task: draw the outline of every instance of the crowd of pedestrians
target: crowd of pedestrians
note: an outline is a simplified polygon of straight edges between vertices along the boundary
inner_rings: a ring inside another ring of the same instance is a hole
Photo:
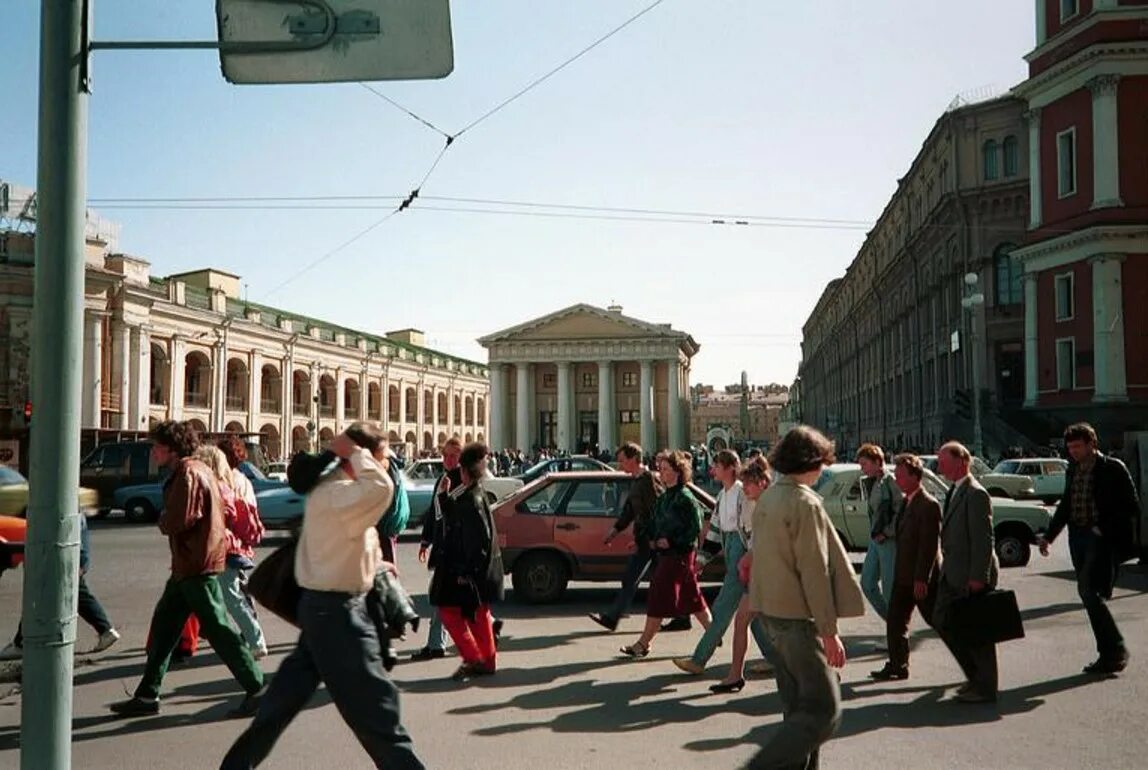
[[[650,581],[641,634],[619,650],[624,658],[647,658],[661,632],[695,618],[703,629],[691,655],[671,659],[680,672],[702,676],[732,626],[731,665],[725,677],[708,688],[719,695],[742,691],[751,636],[763,660],[758,670],[775,678],[784,718],[746,767],[817,767],[820,746],[834,734],[843,716],[839,670],[847,663],[840,621],[864,614],[866,602],[885,623],[886,663],[869,675],[878,681],[910,678],[909,629],[914,608],[938,635],[966,676],[953,699],[962,703],[993,703],[1000,696],[996,646],[967,628],[994,618],[970,616],[971,600],[996,589],[1000,574],[993,541],[992,498],[971,473],[972,454],[959,442],[947,442],[938,449],[938,470],[948,488],[940,501],[923,486],[924,464],[915,453],[890,454],[868,443],[855,453],[862,472],[861,497],[869,518],[869,544],[859,580],[815,488],[825,468],[836,461],[834,444],[816,429],[801,425],[788,432],[767,456],[720,451],[710,469],[719,490],[710,515],[690,489],[694,462],[688,451],[661,451],[647,468],[643,447],[624,443],[611,459],[634,480],[605,543],[632,529],[634,544],[614,603],[589,618],[607,632],[617,631],[644,579]],[[235,437],[204,446],[188,423],[163,422],[151,431],[153,459],[168,470],[159,525],[171,549],[171,572],[153,612],[143,673],[131,698],[110,706],[122,718],[157,714],[165,674],[179,648],[201,635],[209,641],[245,693],[230,715],[252,721],[223,757],[223,769],[252,768],[261,763],[322,682],[359,743],[378,767],[423,768],[401,718],[399,691],[388,675],[389,631],[378,618],[379,585],[398,582],[397,537],[411,514],[401,474],[381,430],[371,423],[355,422],[318,455],[297,455],[289,470],[290,486],[305,495],[305,516],[289,558],[298,592],[294,613],[298,640],[267,685],[259,665],[269,648],[247,585],[264,532],[254,488],[239,467],[247,459],[243,442]],[[504,570],[493,506],[497,501],[482,483],[493,471],[511,472],[527,461],[524,455],[449,439],[441,449],[444,469],[423,522],[418,557],[431,571],[428,593],[432,610],[426,642],[412,660],[442,659],[452,643],[461,661],[452,678],[459,682],[497,674],[500,622],[493,608],[503,597]],[[1071,426],[1064,436],[1071,460],[1065,493],[1040,544],[1041,553],[1066,529],[1079,593],[1096,639],[1098,658],[1083,668],[1089,674],[1117,674],[1128,665],[1129,651],[1108,607],[1119,565],[1134,556],[1133,518],[1140,508],[1134,483],[1122,462],[1099,452],[1096,432],[1084,423]],[[97,652],[121,639],[84,580],[91,563],[86,525],[82,532],[78,609],[97,634]],[[712,606],[700,589],[700,573],[719,555],[726,571]],[[19,656],[20,632],[0,657]]]

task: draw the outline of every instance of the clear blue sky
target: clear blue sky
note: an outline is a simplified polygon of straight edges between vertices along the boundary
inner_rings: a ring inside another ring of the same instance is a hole
[[[876,218],[934,122],[954,95],[990,85],[1006,88],[1024,79],[1023,54],[1033,46],[1033,3],[1027,0],[883,0],[878,4],[845,0],[669,0],[454,143],[422,194],[599,206],[868,221]],[[865,231],[559,219],[420,211],[417,205],[277,291],[281,283],[379,218],[384,211],[97,210],[122,224],[121,250],[148,259],[158,276],[212,265],[241,275],[252,299],[373,332],[415,325],[435,347],[485,361],[473,338],[574,303],[623,304],[626,314],[688,330],[701,344],[692,380],[721,385],[734,382],[744,368],[753,382],[791,382],[800,358],[800,330],[826,282],[845,271]],[[406,195],[440,150],[443,139],[357,85],[241,87],[227,85],[211,52],[98,52],[94,58],[95,92],[90,103],[89,194],[92,198],[261,196]],[[647,5],[650,0],[455,0],[452,8],[456,67],[445,80],[374,86],[452,133]],[[0,178],[35,185],[36,90],[39,2],[8,2],[0,32]],[[95,4],[95,38],[214,37],[213,0],[101,0]]]

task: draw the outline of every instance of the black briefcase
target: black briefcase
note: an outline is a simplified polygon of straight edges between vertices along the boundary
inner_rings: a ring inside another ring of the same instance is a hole
[[[994,589],[960,598],[953,603],[950,610],[950,622],[953,634],[961,642],[967,645],[994,644],[1025,637],[1022,619],[1014,591]]]

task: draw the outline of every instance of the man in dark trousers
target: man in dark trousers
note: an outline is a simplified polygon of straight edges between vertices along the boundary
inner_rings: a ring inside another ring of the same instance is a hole
[[[1125,465],[1119,460],[1098,452],[1096,431],[1087,423],[1077,423],[1067,428],[1064,437],[1071,460],[1067,469],[1065,492],[1058,505],[1047,535],[1038,540],[1041,553],[1047,557],[1050,544],[1064,528],[1068,528],[1070,554],[1077,577],[1078,591],[1086,611],[1096,640],[1099,658],[1082,669],[1089,674],[1111,675],[1123,671],[1128,663],[1129,655],[1122,636],[1106,603],[1111,598],[1119,564],[1136,556],[1134,522],[1139,512],[1139,502],[1133,481]]]
[[[938,569],[939,536],[942,516],[941,505],[922,487],[923,465],[918,455],[902,454],[894,458],[894,481],[904,497],[903,511],[897,523],[896,534],[897,549],[891,596],[886,617],[889,659],[883,668],[870,674],[873,679],[881,681],[907,679],[909,675],[909,648],[908,631],[913,609],[917,607],[927,623],[931,624]]]
[[[998,671],[995,645],[991,643],[967,643],[952,622],[952,608],[954,603],[971,595],[995,588],[1000,572],[994,545],[991,497],[970,472],[972,457],[968,449],[958,442],[948,442],[938,450],[938,468],[951,485],[946,496],[941,527],[942,564],[933,618],[934,626],[960,665],[968,681],[958,691],[956,700],[967,703],[996,702],[998,687]]]
[[[634,529],[635,551],[630,555],[622,581],[622,587],[611,609],[604,613],[593,613],[589,616],[594,622],[611,631],[615,631],[620,619],[630,606],[635,596],[640,582],[650,566],[652,556],[649,547],[648,530],[652,523],[652,516],[657,497],[662,493],[662,486],[655,476],[642,462],[642,448],[634,442],[627,442],[618,449],[616,456],[620,469],[634,477],[632,485],[621,512],[604,542],[609,545],[619,534],[632,525]]]
[[[250,649],[230,624],[217,576],[224,570],[227,551],[223,503],[215,479],[205,464],[192,457],[199,444],[197,433],[186,422],[164,421],[151,430],[152,454],[158,466],[171,470],[163,488],[164,508],[159,520],[159,529],[168,537],[171,553],[171,575],[154,610],[150,630],[152,642],[148,650],[144,673],[133,697],[112,705],[110,710],[121,716],[144,716],[158,714],[160,687],[184,625],[192,612],[198,617],[202,636],[206,638],[247,693],[241,704],[230,715],[236,717],[253,717],[264,690],[263,675],[254,660]]]

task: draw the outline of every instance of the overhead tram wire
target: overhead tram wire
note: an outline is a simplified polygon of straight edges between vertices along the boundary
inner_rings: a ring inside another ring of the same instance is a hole
[[[715,226],[763,227],[789,229],[847,230],[862,231],[869,229],[869,225],[845,224],[828,224],[812,222],[790,221],[765,222],[716,218],[710,219],[656,216],[617,215],[548,211],[526,211],[454,206],[439,206],[423,204],[417,207],[416,211],[429,211],[551,218],[606,221],[643,222],[671,224],[689,224]]]
[[[452,139],[451,135],[431,122],[365,82],[358,82],[359,85],[376,96],[423,125],[448,139]]]

